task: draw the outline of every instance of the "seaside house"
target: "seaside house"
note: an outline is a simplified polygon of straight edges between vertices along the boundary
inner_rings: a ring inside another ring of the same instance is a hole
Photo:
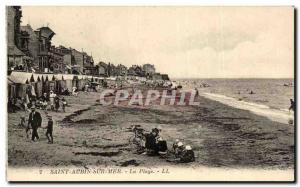
[[[56,73],[65,73],[66,71],[66,66],[64,62],[64,55],[59,48],[54,47],[56,46],[51,46],[50,53],[50,66],[49,68],[50,72]]]
[[[33,30],[33,28],[28,24],[25,26],[21,26],[21,29],[23,33],[27,33],[28,37],[28,42],[24,42],[26,43],[28,53],[32,59],[32,71],[41,73],[43,72],[47,72],[54,71],[54,67],[55,65],[61,57],[61,55],[58,56],[57,52],[52,50],[51,46],[51,42],[52,38],[55,34],[48,26],[39,28],[37,30]],[[25,40],[25,37],[23,37],[23,40]]]
[[[31,66],[32,60],[32,59],[28,54],[28,33],[24,32],[21,31],[20,26],[22,14],[21,7],[19,6],[7,6],[6,9],[7,25],[6,30],[7,28],[7,50],[8,70],[10,70],[29,71]]]

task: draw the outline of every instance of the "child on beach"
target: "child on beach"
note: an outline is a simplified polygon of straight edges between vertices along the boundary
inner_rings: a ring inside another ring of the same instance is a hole
[[[20,122],[19,126],[24,127],[25,127],[25,117],[23,116],[20,117]]]
[[[25,128],[26,136],[28,139],[29,137],[29,130],[27,130],[26,123],[25,125],[26,121],[25,116],[21,116],[20,119],[20,121],[19,126],[23,128]]]
[[[49,145],[50,144],[53,144],[53,134],[52,136],[53,130],[53,123],[52,116],[48,116],[48,123],[47,127],[44,127],[47,129],[46,134],[45,134],[48,140]]]
[[[47,100],[43,100],[45,101],[42,101],[42,108],[43,110],[47,110],[48,103]]]

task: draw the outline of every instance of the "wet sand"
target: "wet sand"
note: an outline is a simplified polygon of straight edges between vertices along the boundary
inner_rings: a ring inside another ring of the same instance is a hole
[[[294,160],[294,126],[272,121],[265,117],[257,115],[245,110],[237,109],[203,97],[199,97],[200,106],[170,106],[166,105],[134,106],[127,106],[125,100],[120,106],[101,106],[98,101],[100,93],[86,93],[80,92],[78,97],[70,96],[65,97],[70,106],[66,108],[66,112],[48,112],[53,118],[55,122],[54,129],[54,144],[47,144],[45,129],[39,129],[40,141],[32,142],[26,138],[25,129],[18,126],[20,116],[26,114],[22,111],[8,114],[8,166],[13,167],[51,167],[74,166],[78,167],[101,166],[120,166],[124,161],[135,160],[138,166],[158,166],[207,167],[238,168],[251,168],[282,169],[293,168]],[[141,125],[144,129],[149,130],[159,125],[164,129],[161,134],[167,141],[170,150],[173,141],[177,138],[192,146],[197,157],[195,162],[187,164],[177,164],[168,162],[164,159],[137,154],[133,147],[129,142],[129,138],[134,135],[129,129],[132,125]],[[40,111],[44,118],[42,126],[46,126],[45,111]]]

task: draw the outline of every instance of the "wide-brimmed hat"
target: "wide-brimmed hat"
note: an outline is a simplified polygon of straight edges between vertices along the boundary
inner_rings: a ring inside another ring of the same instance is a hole
[[[178,144],[178,148],[179,147],[183,146],[183,143],[182,142],[178,142],[177,146]]]
[[[157,132],[158,134],[159,130],[157,128],[153,128],[152,131],[153,132]]]
[[[192,147],[189,145],[188,145],[184,148],[187,150],[192,150]]]

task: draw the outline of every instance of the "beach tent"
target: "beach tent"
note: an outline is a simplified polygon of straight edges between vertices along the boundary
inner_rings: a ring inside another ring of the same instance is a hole
[[[102,86],[103,84],[103,82],[104,78],[98,77],[97,78],[97,82],[101,84]]]
[[[43,89],[43,93],[45,93],[49,94],[49,89],[50,91],[49,84],[48,75],[47,74],[43,74],[42,77]]]
[[[43,94],[43,85],[42,78],[42,74],[36,74],[34,73],[32,74],[35,81],[30,83],[32,84],[31,85],[33,86],[37,97],[41,97]]]
[[[76,88],[80,90],[80,88],[81,90],[80,85],[81,87],[79,79],[79,75],[74,75],[73,78],[72,83],[73,87],[78,87]]]
[[[49,87],[49,91],[54,91],[52,92],[57,93],[58,92],[56,84],[57,84],[56,81],[55,75],[53,74],[49,74],[47,75],[48,77]]]
[[[49,91],[48,86],[49,88],[48,84],[49,86],[48,78],[47,74],[43,74],[39,77],[41,77],[42,83],[42,91],[43,93],[47,93],[48,95],[48,89]]]
[[[77,83],[76,84],[78,89],[81,90],[83,89],[86,83],[87,82],[86,77],[85,75],[77,75]]]
[[[56,79],[56,89],[58,94],[59,92],[59,94],[63,92],[67,87],[66,84],[66,80],[64,78],[64,74],[57,74],[55,75]],[[70,89],[69,91],[71,91]]]
[[[19,72],[13,71],[8,77],[10,81],[14,83],[15,87],[16,97],[20,98],[24,98],[28,93],[31,96],[35,96],[34,88],[31,87],[34,87],[30,84],[33,82],[35,82],[32,73],[23,72]]]
[[[8,95],[8,99],[16,99],[17,97],[16,89],[16,85],[13,81],[8,78],[7,79],[7,87]]]
[[[97,81],[102,87],[104,84],[104,82],[105,78],[103,77],[97,77],[96,81],[97,79],[96,83]]]
[[[89,81],[92,81],[93,77],[94,76],[86,76]]]
[[[72,91],[73,86],[77,86],[75,85],[77,84],[73,85],[73,83],[74,75],[70,74],[66,74],[64,75],[64,79],[66,82],[66,88],[70,91]]]
[[[106,81],[108,87],[115,86],[116,84],[116,77],[108,77],[107,76]]]
[[[56,94],[57,90],[56,84],[57,86],[55,75],[53,74],[45,74],[47,73],[43,74],[43,80],[42,78],[43,86],[43,92],[49,94],[50,91],[54,91]]]

